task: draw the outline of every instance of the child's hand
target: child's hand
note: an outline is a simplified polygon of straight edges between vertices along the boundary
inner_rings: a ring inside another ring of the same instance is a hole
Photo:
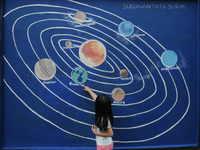
[[[96,135],[97,131],[95,130],[97,130],[97,126],[95,125],[93,125],[91,129],[94,134]]]
[[[87,85],[86,87],[83,83],[84,90],[87,92],[91,91],[91,90]]]

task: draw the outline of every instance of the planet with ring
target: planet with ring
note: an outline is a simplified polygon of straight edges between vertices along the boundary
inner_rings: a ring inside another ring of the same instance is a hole
[[[67,14],[69,18],[75,21],[76,22],[81,24],[82,23],[90,23],[94,21],[90,18],[87,18],[86,14],[83,12],[80,11],[75,14]],[[63,17],[66,18],[68,17]]]
[[[74,20],[79,23],[84,23],[86,19],[86,14],[84,13],[85,12],[80,11],[76,12],[74,16]]]
[[[81,44],[80,48],[79,49],[79,57],[82,62],[86,65],[90,67],[96,67],[100,65],[105,61],[107,53],[104,44],[99,41],[92,39],[93,40],[88,40]]]

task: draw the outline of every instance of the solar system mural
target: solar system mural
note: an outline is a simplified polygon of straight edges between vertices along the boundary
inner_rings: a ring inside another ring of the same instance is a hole
[[[96,149],[95,137],[91,130],[95,117],[94,102],[88,93],[84,91],[83,84],[90,87],[97,94],[106,94],[111,98],[114,117],[113,133],[114,149],[132,149],[141,148],[197,146],[198,142],[199,86],[199,82],[198,17],[197,1],[139,1],[109,1],[39,0],[28,1],[24,0],[4,0],[3,5],[2,30],[2,39],[3,43],[2,50],[2,109],[3,121],[2,126],[3,134],[1,144],[6,148],[42,148],[40,147],[75,149]]]

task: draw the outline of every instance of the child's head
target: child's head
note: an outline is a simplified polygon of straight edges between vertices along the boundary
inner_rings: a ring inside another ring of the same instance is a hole
[[[108,123],[108,119],[110,122],[112,126],[113,124],[113,115],[112,111],[111,100],[108,96],[104,95],[98,95],[96,99],[95,106],[95,111],[96,115],[95,116],[95,121],[96,125],[100,128],[101,131],[106,131],[107,129]]]
[[[95,106],[95,112],[99,114],[103,114],[108,113],[111,111],[112,111],[111,105],[111,101],[109,97],[105,95],[98,95],[96,99]]]

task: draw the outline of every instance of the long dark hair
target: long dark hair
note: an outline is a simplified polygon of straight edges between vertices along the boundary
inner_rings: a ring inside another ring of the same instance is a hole
[[[96,99],[95,106],[95,122],[96,126],[100,129],[101,132],[105,132],[107,130],[108,124],[108,119],[110,122],[112,127],[113,125],[113,115],[112,110],[111,101],[109,97],[105,95],[98,95]]]

